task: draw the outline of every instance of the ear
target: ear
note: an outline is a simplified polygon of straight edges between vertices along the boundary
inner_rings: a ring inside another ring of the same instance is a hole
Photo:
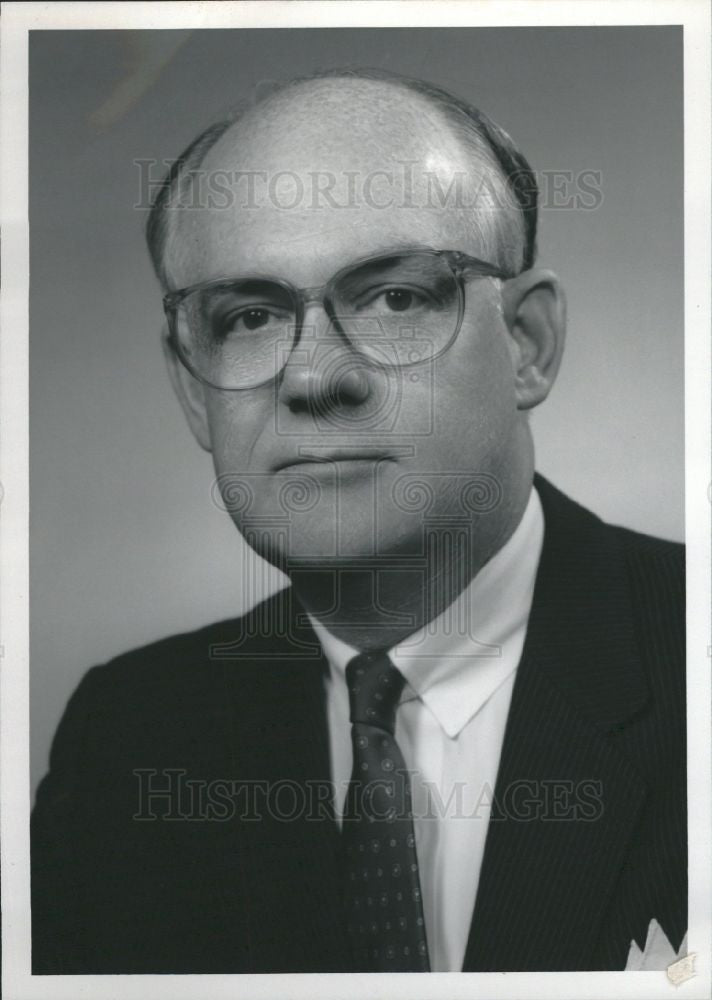
[[[172,386],[182,407],[194,436],[202,448],[207,451],[212,451],[212,445],[206,403],[206,387],[188,371],[179,359],[169,341],[167,329],[165,326],[162,332],[162,346]]]
[[[537,268],[526,271],[505,283],[502,288],[503,317],[510,333],[509,347],[515,372],[515,380],[518,409],[525,410],[534,407],[547,398],[557,375],[564,347],[566,320],[565,297],[557,276],[552,271]]]

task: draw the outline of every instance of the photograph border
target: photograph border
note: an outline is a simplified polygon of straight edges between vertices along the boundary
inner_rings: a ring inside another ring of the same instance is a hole
[[[695,975],[679,988],[681,998],[708,998],[711,989],[712,883],[710,868],[711,819],[710,596],[712,474],[710,470],[710,276],[712,269],[710,242],[710,8],[705,0],[606,0],[489,2],[485,0],[372,0],[368,3],[248,0],[222,3],[17,3],[4,6],[0,91],[2,95],[0,176],[3,232],[2,265],[0,396],[0,553],[3,584],[0,599],[1,820],[3,993],[10,1000],[91,997],[137,998],[170,996],[172,1000],[233,997],[239,981],[240,997],[329,998],[373,997],[402,998],[540,998],[670,997],[677,989],[663,972],[498,973],[367,974],[151,975],[31,976],[30,968],[29,815],[30,811],[29,676],[29,500],[28,353],[29,238],[28,215],[28,33],[32,30],[116,29],[369,27],[682,25],[684,30],[685,286],[685,508],[687,555],[687,672],[689,863],[690,880],[688,953],[695,953]]]

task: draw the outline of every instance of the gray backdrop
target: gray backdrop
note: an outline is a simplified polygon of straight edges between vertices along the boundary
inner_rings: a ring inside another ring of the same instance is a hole
[[[429,79],[474,101],[514,135],[537,171],[600,171],[603,200],[595,210],[543,208],[539,259],[559,272],[569,295],[569,336],[564,364],[552,397],[533,417],[539,469],[565,491],[610,520],[678,540],[683,537],[683,189],[682,31],[674,27],[595,28],[259,30],[172,32],[32,32],[30,52],[31,309],[30,362],[32,783],[45,769],[50,739],[67,698],[86,669],[130,647],[237,613],[257,597],[248,575],[274,587],[274,573],[264,582],[229,520],[211,501],[211,460],[194,444],[167,381],[159,344],[161,305],[141,238],[145,218],[137,159],[175,157],[205,125],[259,82],[346,64],[382,67]]]

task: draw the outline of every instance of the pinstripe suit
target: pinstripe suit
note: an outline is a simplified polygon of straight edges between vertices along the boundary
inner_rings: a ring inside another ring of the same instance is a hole
[[[339,915],[338,833],[328,799],[329,767],[321,648],[288,590],[243,618],[152,644],[89,672],[71,699],[54,741],[50,772],[39,788],[33,819],[33,966],[36,973],[147,972],[349,972],[350,962]],[[687,923],[685,763],[684,562],[682,547],[604,524],[537,476],[545,517],[545,536],[525,645],[513,692],[476,903],[464,963],[464,971],[512,971],[622,969],[633,937],[643,946],[649,921],[655,917],[676,949]],[[234,780],[251,795],[281,782],[310,791],[310,806],[288,821],[235,797]],[[583,808],[538,807],[542,789],[587,789]],[[197,800],[211,782],[214,812]]]

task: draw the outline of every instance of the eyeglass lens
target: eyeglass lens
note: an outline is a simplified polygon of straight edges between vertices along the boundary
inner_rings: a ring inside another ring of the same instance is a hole
[[[301,331],[300,347],[307,348],[333,338],[343,344],[344,336],[353,350],[380,366],[406,366],[427,360],[442,352],[456,335],[461,309],[459,285],[447,261],[437,254],[410,254],[369,261],[339,273],[326,288],[325,299],[335,325],[325,328],[323,313],[317,321],[321,328],[312,328],[308,321]],[[298,332],[299,314],[298,292],[273,280],[245,278],[196,289],[184,298],[177,310],[173,327],[182,353],[189,366],[209,383],[221,388],[241,388],[261,384],[276,376],[286,363]]]

